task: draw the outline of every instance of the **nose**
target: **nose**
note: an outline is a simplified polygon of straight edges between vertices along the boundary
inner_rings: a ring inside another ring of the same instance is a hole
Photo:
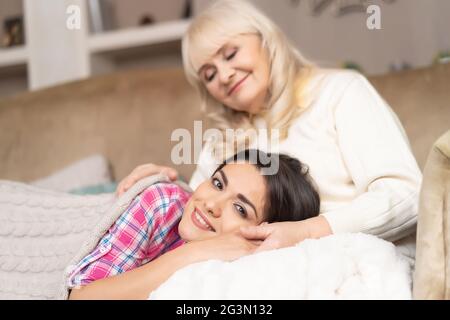
[[[222,204],[221,206],[222,200],[218,197],[212,197],[208,198],[209,199],[205,201],[205,209],[209,215],[214,216],[212,217],[219,218],[222,214]]]
[[[218,72],[221,83],[228,84],[233,79],[235,72],[233,68],[226,64],[224,64],[219,67]]]

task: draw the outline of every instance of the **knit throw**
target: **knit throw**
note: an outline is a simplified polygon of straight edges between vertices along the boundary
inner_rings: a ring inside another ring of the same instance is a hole
[[[164,175],[156,175],[143,179],[137,183],[118,199],[113,194],[93,195],[75,195],[47,190],[16,182],[0,180],[0,299],[67,299],[69,291],[68,286],[68,277],[74,266],[93,250],[103,236],[137,196],[145,189],[158,182],[166,182],[170,180]],[[193,192],[184,182],[176,181],[186,191]]]

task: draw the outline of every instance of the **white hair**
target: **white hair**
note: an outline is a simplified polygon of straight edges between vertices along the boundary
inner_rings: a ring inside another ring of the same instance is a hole
[[[228,40],[240,34],[249,33],[259,34],[262,44],[267,51],[270,63],[269,97],[266,109],[262,110],[258,116],[264,117],[269,129],[279,129],[281,139],[286,139],[289,127],[306,107],[302,90],[314,66],[292,45],[281,30],[264,14],[247,1],[241,0],[218,0],[198,15],[190,25],[182,40],[182,52],[184,68],[188,81],[199,91],[202,101],[202,110],[209,113],[210,118],[214,119],[218,128],[224,130],[228,128],[234,128],[249,129],[254,128],[253,117],[248,113],[234,110],[222,104],[209,94],[197,73],[201,62],[214,54]],[[241,137],[236,145],[248,142],[248,137]]]

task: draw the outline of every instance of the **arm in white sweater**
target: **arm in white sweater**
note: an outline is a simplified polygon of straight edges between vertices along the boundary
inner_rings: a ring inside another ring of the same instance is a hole
[[[355,74],[354,78],[347,87],[335,108],[335,123],[339,147],[344,161],[356,187],[358,196],[347,205],[323,214],[329,223],[334,233],[347,232],[366,232],[393,241],[403,237],[415,227],[418,207],[418,197],[421,180],[421,173],[412,154],[406,137],[403,133],[401,125],[389,107],[367,80],[363,76]]]

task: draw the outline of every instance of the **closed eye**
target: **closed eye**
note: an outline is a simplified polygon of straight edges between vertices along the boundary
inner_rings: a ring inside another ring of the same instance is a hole
[[[212,73],[211,75],[207,76],[205,76],[205,80],[208,82],[210,82],[214,79],[216,72]]]
[[[226,58],[227,62],[228,61],[234,58],[237,53],[237,50],[235,51],[230,55],[227,57]]]

